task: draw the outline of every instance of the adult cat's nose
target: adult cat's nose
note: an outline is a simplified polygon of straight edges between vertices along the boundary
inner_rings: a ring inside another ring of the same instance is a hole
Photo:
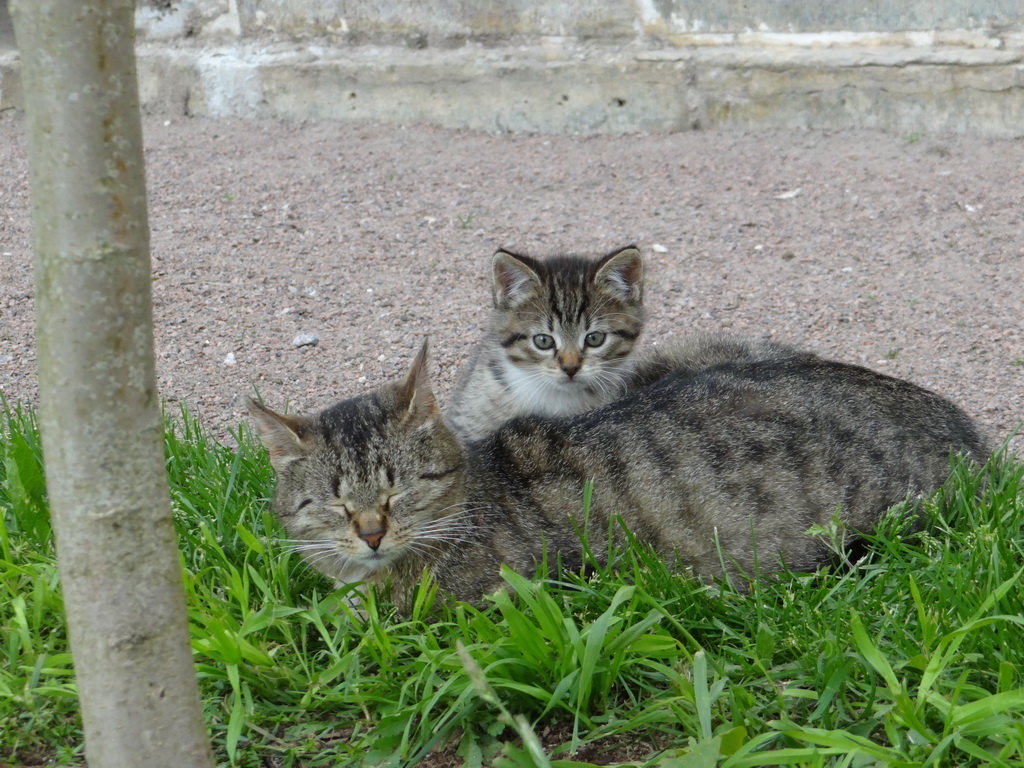
[[[355,527],[358,537],[365,542],[373,551],[377,551],[387,531],[387,521],[385,517],[381,515],[372,513],[364,513],[355,520]]]
[[[372,550],[377,551],[385,534],[385,530],[382,528],[378,528],[371,531],[360,531],[358,535]]]

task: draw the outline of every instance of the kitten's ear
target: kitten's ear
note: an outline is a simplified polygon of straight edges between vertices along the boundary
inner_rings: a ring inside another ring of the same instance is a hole
[[[521,257],[499,248],[492,259],[493,275],[493,299],[495,307],[499,309],[513,309],[532,296],[541,287],[541,280],[534,267]]]
[[[280,471],[293,461],[307,454],[309,449],[307,438],[310,432],[310,420],[306,417],[284,415],[264,406],[251,398],[247,398],[247,405],[259,435],[268,452],[271,463],[275,470]]]
[[[594,281],[613,296],[621,300],[639,304],[642,300],[643,262],[640,251],[633,245],[606,255],[600,262]]]
[[[413,363],[405,380],[399,385],[398,392],[399,405],[403,410],[402,423],[411,426],[417,426],[431,419],[441,419],[440,411],[430,386],[428,367],[428,355],[429,341],[425,340]]]

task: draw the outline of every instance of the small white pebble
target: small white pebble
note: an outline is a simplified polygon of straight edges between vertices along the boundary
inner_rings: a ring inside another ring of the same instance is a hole
[[[304,332],[296,335],[293,339],[292,343],[293,347],[314,346],[319,343],[319,339],[317,335],[309,332]]]
[[[236,356],[233,352],[229,352],[225,357],[222,363],[227,366],[233,366],[237,364]]]
[[[785,200],[794,199],[802,193],[802,188],[795,188],[797,189],[790,190],[774,196],[774,199],[781,200]]]
[[[651,250],[656,253],[667,253],[669,249],[665,246],[659,243],[656,243],[651,246]]]

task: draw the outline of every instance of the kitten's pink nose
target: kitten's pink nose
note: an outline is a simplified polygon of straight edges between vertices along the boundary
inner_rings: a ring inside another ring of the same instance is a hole
[[[371,531],[360,531],[358,535],[361,539],[365,541],[372,550],[377,551],[386,532],[381,528]]]
[[[571,349],[566,349],[558,354],[558,362],[562,371],[571,379],[578,373],[582,365],[582,357],[579,352]]]

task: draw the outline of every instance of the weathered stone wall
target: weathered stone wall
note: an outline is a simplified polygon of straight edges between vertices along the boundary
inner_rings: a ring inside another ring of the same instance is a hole
[[[450,46],[472,41],[496,43],[545,37],[566,37],[578,40],[626,41],[644,37],[677,45],[792,43],[799,44],[831,44],[869,43],[930,44],[936,42],[997,47],[1019,43],[1024,26],[1024,4],[1019,0],[911,0],[902,4],[884,0],[832,0],[827,3],[810,3],[805,0],[566,0],[538,3],[533,0],[246,0],[142,0],[139,16],[142,33],[152,36],[236,34],[243,37],[286,36],[297,38],[320,37],[351,43],[397,43]]]
[[[955,132],[983,136],[1024,136],[1024,0],[832,0],[828,3],[780,0],[492,0],[142,0],[137,13],[140,91],[146,110],[200,115],[425,123],[493,131],[584,132],[672,131],[717,126],[744,128],[872,128],[901,133]],[[0,38],[0,108],[21,103],[16,56]]]

